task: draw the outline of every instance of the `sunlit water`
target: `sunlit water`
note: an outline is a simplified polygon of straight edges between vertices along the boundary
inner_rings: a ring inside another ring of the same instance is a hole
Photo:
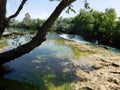
[[[46,41],[42,43],[42,45],[36,48],[29,53],[22,56],[6,64],[9,68],[12,71],[9,73],[4,75],[4,78],[6,78],[19,81],[20,82],[24,82],[38,86],[41,90],[65,90],[64,88],[68,88],[67,90],[71,90],[70,85],[72,82],[79,78],[79,77],[76,76],[76,68],[72,63],[73,60],[77,60],[78,61],[82,64],[83,63],[87,64],[83,59],[85,54],[79,51],[78,49],[68,45],[67,43],[68,41],[60,37],[56,34],[49,34],[47,35],[47,39]],[[10,39],[7,41],[9,46],[14,47],[15,47],[29,41],[30,40],[32,36],[24,35],[20,36],[15,36]],[[45,89],[46,86],[49,89]],[[53,88],[55,89],[50,89]],[[58,88],[59,86],[59,89]],[[61,89],[62,88],[64,89]]]
[[[41,90],[71,90],[71,85],[69,84],[73,82],[77,79],[81,80],[81,78],[79,77],[77,77],[76,72],[77,67],[75,67],[72,63],[72,61],[77,61],[77,63],[79,63],[81,67],[78,67],[84,69],[90,70],[94,69],[88,64],[93,61],[92,60],[87,58],[87,54],[82,52],[76,48],[71,46],[68,44],[66,44],[70,41],[66,40],[67,39],[72,38],[71,40],[72,40],[76,39],[74,37],[70,37],[65,39],[61,38],[62,36],[55,34],[49,34],[47,35],[47,39],[46,41],[42,43],[42,45],[36,48],[29,53],[22,56],[6,64],[9,68],[11,71],[11,72],[4,75],[4,78],[7,78],[11,80],[16,80],[23,83],[28,83],[34,85],[36,85]],[[31,39],[33,35],[24,35],[20,36],[16,35],[17,36],[12,37],[12,39],[8,39],[6,42],[8,43],[8,45],[14,48],[14,47],[18,46],[27,42]],[[83,38],[79,37],[80,42],[84,42],[86,43]],[[33,90],[33,89],[29,89],[29,90]],[[37,89],[35,89],[35,90],[39,90]]]

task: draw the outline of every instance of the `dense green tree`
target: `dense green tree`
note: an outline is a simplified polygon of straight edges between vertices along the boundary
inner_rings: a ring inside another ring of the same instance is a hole
[[[72,18],[65,18],[61,17],[57,19],[54,24],[52,28],[50,29],[53,31],[59,33],[69,33],[71,29],[72,23],[71,24]]]
[[[116,27],[115,28],[116,30],[120,30],[120,19],[119,19],[115,21],[116,23]]]
[[[23,19],[22,24],[23,22],[23,27],[28,28],[29,28],[32,23],[31,20],[32,22],[31,17],[29,13],[26,13],[24,18]]]
[[[108,8],[104,11],[106,12],[102,12],[91,9],[92,10],[88,9],[87,10],[85,9],[81,9],[79,14],[72,20],[72,23],[73,27],[71,33],[76,34],[78,34],[84,37],[85,39],[94,41],[98,40],[99,43],[105,44],[118,47],[119,49],[120,43],[117,42],[120,40],[120,32],[119,34],[120,30],[120,21],[118,18],[117,20],[116,14],[114,9],[110,8],[108,10]]]
[[[109,39],[113,36],[111,36],[114,29],[116,25],[115,23],[116,15],[115,10],[110,8],[111,9],[106,9],[104,13],[102,12],[98,12],[98,11],[93,13],[94,18],[96,18],[95,22],[94,23],[94,30],[96,34],[96,36],[100,43],[101,42],[107,42],[105,43],[111,42],[111,39]]]
[[[9,25],[7,26],[12,27],[16,27],[19,22],[20,21],[18,21],[14,18],[13,18],[9,21]]]
[[[91,12],[89,11],[84,10],[86,9],[81,9],[79,14],[74,18],[72,22],[73,24],[73,31],[72,32],[76,34],[78,34],[82,36],[84,35],[85,37],[85,34],[87,38],[89,36],[88,32],[92,34],[93,30],[92,32],[94,25],[94,21],[95,21],[93,17]],[[92,36],[92,35],[91,34],[91,36]]]
[[[25,14],[25,16],[22,21],[18,21],[14,18],[9,21],[9,27],[22,28],[35,30],[36,29],[40,29],[40,28],[45,21],[46,20],[38,19],[32,19],[28,13],[28,18]]]

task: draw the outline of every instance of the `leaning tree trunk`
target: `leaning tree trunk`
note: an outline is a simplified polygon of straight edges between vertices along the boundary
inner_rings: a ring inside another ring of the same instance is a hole
[[[18,8],[16,12],[12,15],[7,18],[6,17],[6,8],[7,0],[0,0],[0,38],[1,38],[4,31],[7,25],[10,20],[10,19],[14,18],[19,14],[27,0],[22,0],[21,3]]]
[[[35,37],[33,37],[31,41],[27,43],[16,48],[9,51],[4,52],[0,54],[0,64],[2,64],[9,61],[21,56],[25,54],[26,53],[28,53],[36,47],[40,45],[42,45],[40,44],[46,40],[46,35],[49,30],[55,21],[63,10],[69,5],[76,0],[62,0],[59,5],[58,5],[54,11],[44,24],[42,26],[38,32]]]
[[[7,20],[5,16],[6,14],[6,8],[7,0],[0,0],[0,39],[2,35],[7,24]]]

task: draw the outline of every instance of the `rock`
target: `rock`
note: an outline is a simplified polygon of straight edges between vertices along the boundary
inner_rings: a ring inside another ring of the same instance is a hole
[[[119,84],[120,84],[120,80],[118,78],[114,78],[114,83]]]
[[[112,82],[116,84],[119,84],[120,82],[118,78],[110,77],[108,79],[109,82]]]
[[[83,88],[78,89],[80,90],[93,90],[91,88],[87,87],[83,87]]]
[[[76,74],[77,76],[82,78],[83,80],[84,81],[78,80],[77,79],[75,84],[74,82],[72,86],[74,86],[75,90],[120,90],[120,53],[116,53],[109,50],[109,48],[105,46],[99,47],[95,47],[88,44],[87,46],[87,44],[72,42],[68,43],[66,43],[67,45],[71,45],[71,46],[76,48],[81,51],[86,52],[87,52],[87,53],[85,57],[89,58],[88,59],[88,61],[84,60],[86,59],[84,57],[83,60],[85,63],[86,67],[90,67],[89,66],[93,68],[94,69],[90,71],[88,70],[86,71],[81,68],[79,64],[83,62],[79,62],[73,66],[77,67],[76,70]],[[74,64],[74,62],[76,61],[72,60]],[[87,63],[89,62],[89,64],[86,64]]]
[[[96,90],[107,90],[105,86],[104,85],[100,85],[99,87],[100,88]]]

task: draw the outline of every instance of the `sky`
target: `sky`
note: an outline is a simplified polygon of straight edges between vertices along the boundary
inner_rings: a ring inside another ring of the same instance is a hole
[[[24,18],[25,14],[25,13],[29,13],[33,19],[34,18],[47,19],[54,10],[55,8],[59,3],[58,1],[50,2],[48,1],[50,0],[28,0],[25,5],[21,12],[20,13],[16,18],[18,20],[22,20]],[[117,17],[120,17],[120,0],[88,0],[88,2],[91,8],[96,9],[94,10],[102,11],[104,12],[106,8],[114,8],[117,14]],[[60,16],[65,17],[65,18],[68,17],[73,17],[77,15],[79,13],[80,9],[84,8],[84,5],[83,0],[78,0],[76,1],[72,4],[74,9],[76,12],[77,13],[70,12],[68,15],[65,11],[67,10],[64,10]],[[7,17],[13,14],[17,9],[19,5],[22,0],[8,0],[7,5]]]

